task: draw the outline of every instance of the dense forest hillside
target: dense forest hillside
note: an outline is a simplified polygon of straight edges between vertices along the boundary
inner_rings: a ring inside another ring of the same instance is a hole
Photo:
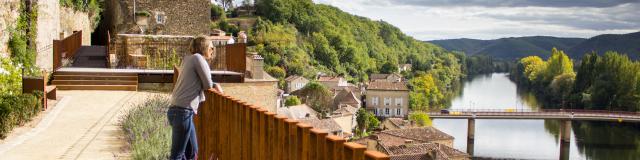
[[[634,59],[640,58],[640,32],[634,32],[636,33],[622,34],[606,34],[593,37],[575,46],[568,51],[569,55],[574,58],[580,58],[587,53],[594,51],[600,55],[602,55],[608,51],[615,51],[619,53],[626,54],[629,58]]]
[[[563,38],[543,36],[534,36],[532,37],[520,37],[504,38],[493,40],[460,39],[442,40],[428,41],[441,46],[448,50],[464,52],[468,55],[476,55],[481,54],[493,57],[495,58],[511,60],[533,55],[534,55],[546,58],[551,55],[550,49],[554,47],[563,50],[567,50],[580,43],[586,39],[579,38]]]
[[[428,41],[431,43],[439,45],[448,50],[464,52],[468,55],[484,54],[495,58],[512,60],[529,56],[539,56],[543,58],[548,58],[551,54],[550,50],[555,47],[560,50],[565,50],[570,57],[574,59],[580,59],[585,53],[595,52],[601,55],[608,51],[615,51],[623,54],[627,54],[631,59],[638,59],[640,52],[640,32],[625,34],[606,34],[593,37],[588,39],[576,38],[563,38],[543,36],[508,38],[504,38],[493,40],[459,39],[441,40]]]
[[[459,58],[444,49],[430,43],[424,43],[404,34],[397,28],[383,21],[373,21],[369,19],[344,12],[335,7],[319,4],[315,4],[310,0],[264,0],[256,2],[257,14],[257,20],[254,27],[249,31],[250,37],[250,45],[255,45],[255,51],[264,57],[268,72],[286,72],[281,76],[294,75],[302,75],[309,78],[320,72],[332,75],[344,75],[353,82],[367,81],[369,73],[390,72],[397,70],[397,64],[412,63],[416,73],[432,73],[445,86],[462,75],[460,66]]]

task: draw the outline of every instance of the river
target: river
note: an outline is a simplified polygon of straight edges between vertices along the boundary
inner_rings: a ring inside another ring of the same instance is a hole
[[[640,125],[636,124],[609,122],[572,122],[571,143],[562,143],[559,138],[559,121],[555,120],[476,120],[475,133],[475,140],[473,144],[473,157],[508,159],[594,159],[613,160],[640,159]],[[463,82],[463,88],[461,93],[453,98],[450,105],[449,109],[534,109],[544,107],[533,94],[518,89],[517,85],[509,79],[505,72],[474,76]],[[435,119],[432,124],[437,128],[455,137],[454,146],[457,150],[467,151],[467,120],[455,120]]]

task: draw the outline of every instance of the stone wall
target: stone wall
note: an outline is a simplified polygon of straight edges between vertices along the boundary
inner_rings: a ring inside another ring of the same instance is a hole
[[[79,12],[72,9],[64,7],[60,9],[60,28],[61,26],[60,32],[64,32],[64,37],[71,35],[74,31],[83,30],[82,41],[82,45],[91,45],[91,34],[94,30],[92,25],[90,16],[85,12]]]
[[[36,44],[37,48],[36,65],[41,68],[47,70],[52,70],[53,58],[53,40],[60,39],[60,20],[61,16],[60,13],[59,0],[39,0],[37,7],[38,11],[37,28]]]
[[[17,20],[19,13],[19,4],[20,0],[3,0],[1,1],[0,2],[0,57],[8,57],[9,55],[8,44],[9,39],[11,36],[9,29],[15,27],[15,23]]]
[[[234,83],[221,83],[221,87],[223,88],[225,94],[249,103],[260,107],[264,107],[270,112],[276,112],[278,95],[277,81],[254,81],[256,82]]]
[[[107,2],[106,8],[108,13],[106,19],[112,33],[122,33],[137,34],[144,30],[144,34],[173,35],[199,35],[208,34],[210,30],[210,1],[206,0],[125,0],[117,1],[113,0]],[[146,11],[150,13],[152,17],[148,17],[148,26],[142,29],[136,25],[136,19],[135,12]],[[164,24],[157,23],[156,18],[159,15],[164,15]],[[134,8],[135,1],[135,10]]]
[[[91,45],[91,34],[93,30],[90,19],[87,13],[74,11],[73,9],[61,7],[58,0],[37,0],[38,17],[37,22],[36,49],[37,53],[36,58],[36,65],[41,68],[47,70],[51,70],[53,61],[53,40],[57,40],[70,35],[75,31],[79,30],[83,30],[83,36],[82,45]],[[19,16],[19,0],[4,0],[0,2],[0,30],[0,56],[8,56],[8,41],[10,37],[9,28],[13,28]]]

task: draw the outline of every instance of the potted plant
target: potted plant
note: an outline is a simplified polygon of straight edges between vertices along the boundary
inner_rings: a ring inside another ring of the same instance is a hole
[[[139,11],[135,13],[136,19],[136,23],[137,25],[146,26],[148,25],[148,20],[151,15],[151,13],[147,11]]]

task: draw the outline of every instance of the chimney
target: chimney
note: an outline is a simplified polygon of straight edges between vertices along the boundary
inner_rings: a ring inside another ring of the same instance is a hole
[[[247,33],[246,35],[245,31],[240,31],[238,34],[237,40],[238,38],[238,43],[247,43]]]
[[[264,77],[264,71],[263,67],[264,63],[264,58],[263,58],[259,55],[255,54],[257,55],[253,55],[253,59],[251,64],[252,66],[251,73],[253,74],[251,75],[252,79],[263,79]]]

